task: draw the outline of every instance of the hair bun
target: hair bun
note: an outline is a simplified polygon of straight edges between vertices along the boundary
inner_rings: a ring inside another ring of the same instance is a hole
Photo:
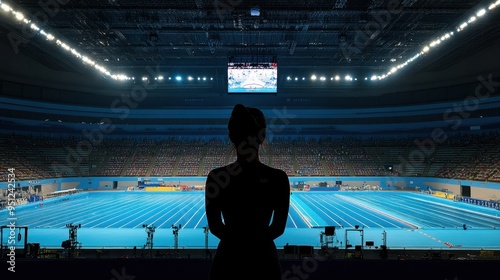
[[[253,117],[250,113],[249,108],[248,108],[241,104],[236,104],[233,108],[231,115],[234,120],[234,123],[242,133],[247,133],[256,129],[257,123],[256,125],[255,120]]]
[[[242,116],[244,114],[248,114],[248,108],[241,104],[237,104],[233,107],[232,114],[234,116]]]
[[[229,132],[233,142],[240,142],[248,139],[248,137],[259,137],[258,142],[261,144],[265,137],[265,132],[266,124],[265,119],[262,112],[258,109],[250,107],[247,107],[241,104],[236,104],[233,108],[228,126]]]

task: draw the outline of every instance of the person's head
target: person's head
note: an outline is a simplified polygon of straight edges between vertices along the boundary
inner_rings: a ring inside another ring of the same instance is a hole
[[[236,104],[233,109],[228,124],[228,131],[231,142],[237,147],[249,146],[257,148],[260,145],[264,143],[266,136],[266,120],[263,112],[259,109],[250,107],[246,107],[241,104]]]

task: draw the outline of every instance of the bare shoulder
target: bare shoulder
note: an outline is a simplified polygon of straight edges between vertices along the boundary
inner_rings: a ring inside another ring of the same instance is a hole
[[[208,174],[209,177],[212,176],[220,175],[222,173],[229,173],[233,170],[235,169],[235,164],[233,163],[230,164],[218,167],[215,168],[211,170]]]
[[[222,167],[218,167],[211,170],[209,170],[211,171],[207,174],[210,175],[216,174],[226,169],[228,167],[224,166],[220,166]]]
[[[266,165],[266,169],[267,168],[270,175],[278,181],[282,182],[283,181],[288,181],[288,176],[285,171],[282,170],[277,168],[271,167]]]

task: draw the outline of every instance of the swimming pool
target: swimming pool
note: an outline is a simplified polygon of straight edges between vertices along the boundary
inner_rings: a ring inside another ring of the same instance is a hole
[[[277,247],[287,244],[321,246],[325,227],[331,226],[335,227],[335,234],[332,241],[334,245],[341,247],[346,244],[363,244],[368,240],[376,246],[383,244],[393,248],[423,249],[434,248],[500,249],[500,210],[445,199],[419,192],[364,191],[328,192],[314,192],[292,192],[290,208],[285,234],[276,240]],[[16,225],[28,227],[28,242],[38,243],[45,248],[61,248],[61,243],[69,238],[68,224],[79,225],[77,238],[83,248],[121,248],[144,247],[148,234],[145,226],[154,226],[154,248],[172,248],[177,241],[178,248],[214,248],[219,240],[205,231],[207,224],[204,208],[204,196],[202,191],[170,192],[116,191],[91,191],[43,200],[43,205],[32,203],[16,207]],[[0,220],[8,221],[8,214],[5,209],[0,212]],[[173,226],[180,227],[176,241]],[[8,234],[4,231],[2,243],[6,244]]]

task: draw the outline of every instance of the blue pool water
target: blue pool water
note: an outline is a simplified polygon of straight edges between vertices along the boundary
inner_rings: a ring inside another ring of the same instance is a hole
[[[293,192],[285,234],[276,240],[277,247],[287,244],[321,246],[320,237],[326,226],[335,226],[334,245],[340,246],[346,242],[357,244],[369,240],[378,246],[385,242],[387,246],[394,248],[486,248],[493,249],[500,248],[500,210],[458,202],[416,192],[354,191],[352,192]],[[40,243],[41,248],[61,248],[62,241],[68,239],[69,231],[66,224],[81,225],[77,232],[77,237],[83,248],[130,248],[136,246],[140,249],[146,243],[147,233],[143,225],[155,225],[154,248],[173,248],[174,242],[173,225],[182,227],[178,233],[178,244],[180,248],[193,248],[216,247],[218,240],[209,233],[205,235],[206,221],[203,192],[191,191],[182,192],[102,191],[81,193],[44,200],[42,206],[35,202],[15,208],[15,225],[28,227],[28,242]],[[0,221],[12,221],[6,209],[0,211]],[[7,243],[8,229],[4,227],[2,245]],[[356,226],[363,231],[352,231]],[[468,229],[463,228],[464,223]]]

